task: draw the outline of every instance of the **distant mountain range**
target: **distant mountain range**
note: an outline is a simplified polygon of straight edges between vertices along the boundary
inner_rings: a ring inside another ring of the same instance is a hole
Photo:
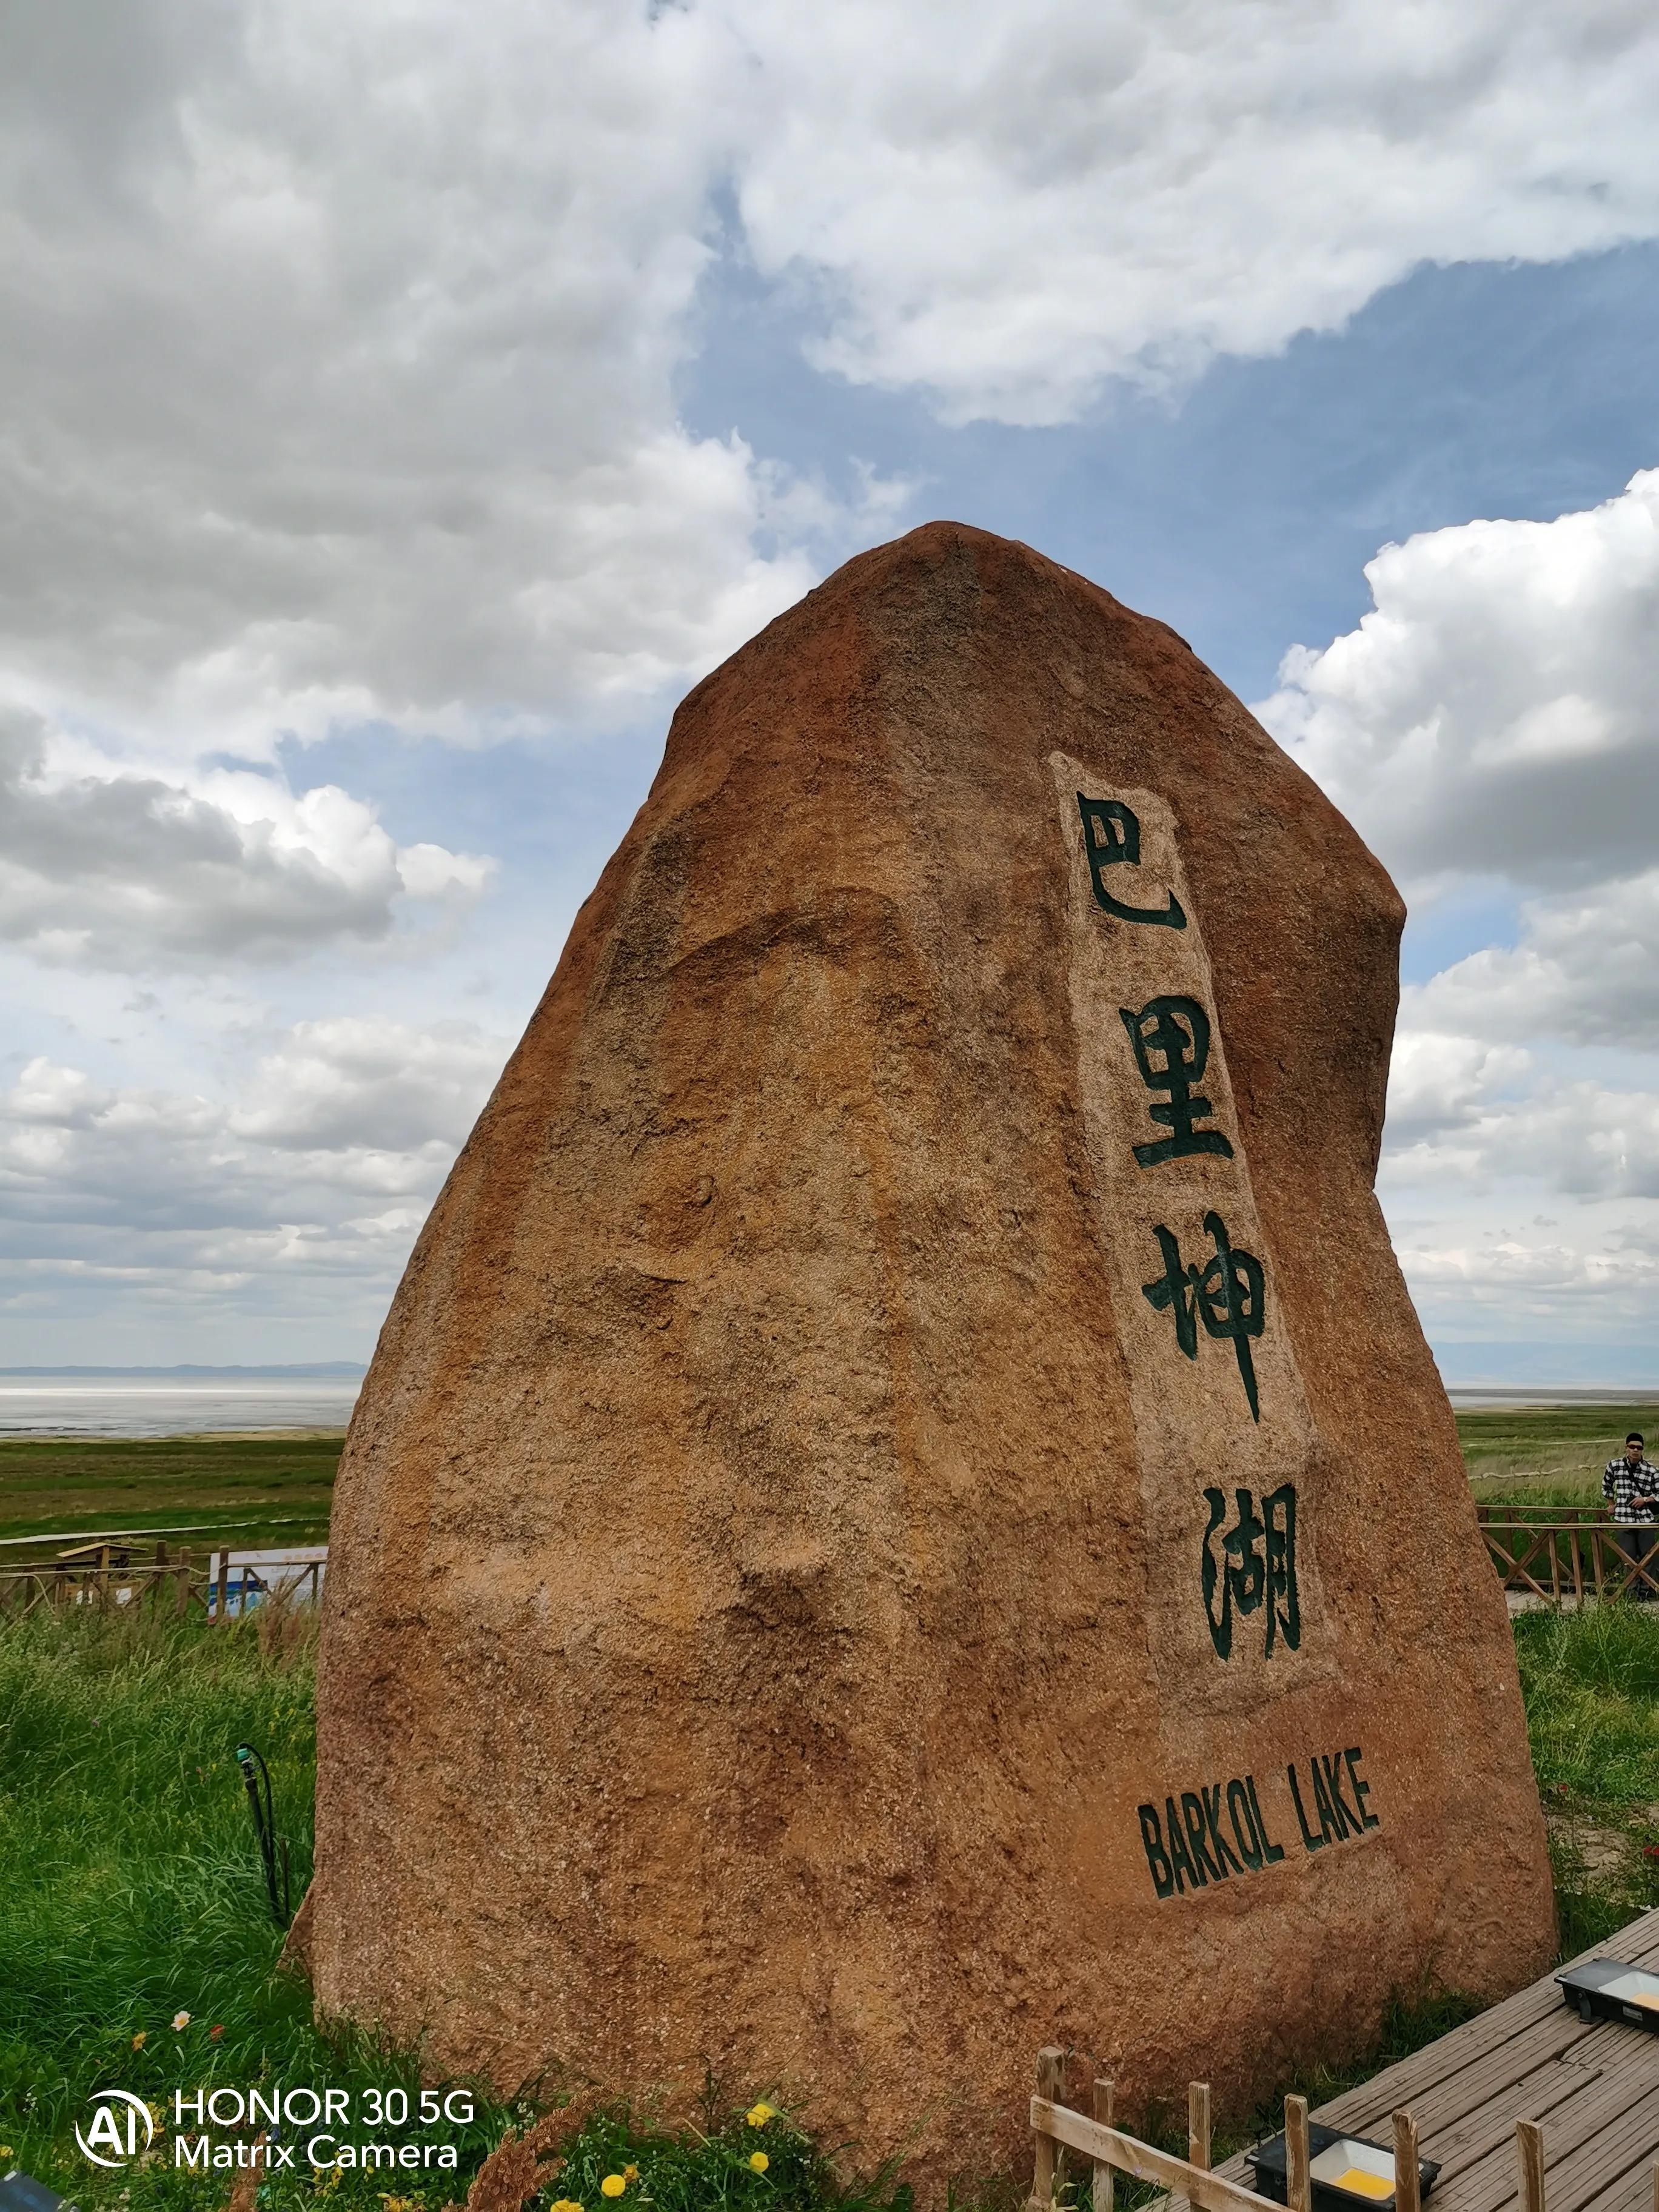
[[[362,1363],[343,1361],[293,1364],[243,1365],[101,1366],[91,1365],[0,1367],[0,1376],[52,1379],[82,1378],[167,1378],[225,1380],[251,1378],[362,1378],[367,1370]]]

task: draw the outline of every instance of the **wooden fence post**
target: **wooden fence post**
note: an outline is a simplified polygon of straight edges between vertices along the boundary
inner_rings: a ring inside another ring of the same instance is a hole
[[[1188,2154],[1189,2164],[1208,2171],[1211,2165],[1211,2136],[1210,2087],[1208,2082],[1189,2083],[1188,2101]]]
[[[1114,2170],[1109,2162],[1096,2160],[1092,2163],[1091,2212],[1114,2212]],[[1114,2085],[1110,2079],[1097,2079],[1093,2084],[1092,2117],[1103,2126],[1111,2127],[1114,2124]],[[1656,2166],[1656,2190],[1659,2192],[1659,2166]],[[1655,2212],[1659,2212],[1659,2195],[1656,2194]]]
[[[1523,2119],[1516,2123],[1516,2139],[1520,2190],[1520,2212],[1545,2212],[1544,2148],[1541,2129],[1537,2123]]]
[[[188,1547],[181,1547],[177,1565],[174,1571],[177,1581],[176,1613],[181,1618],[187,1611],[190,1592],[191,1554]]]
[[[1309,2142],[1308,2104],[1304,2096],[1287,2095],[1285,2104],[1287,2189],[1286,2198],[1289,2212],[1311,2212],[1310,2160]]]
[[[1039,2132],[1036,2141],[1032,2191],[1028,2202],[1028,2212],[1049,2212],[1054,2198],[1056,2168],[1056,2147],[1052,2136]],[[1050,2103],[1064,2102],[1065,2073],[1065,2053],[1060,2047],[1046,2046],[1037,2055],[1036,2075],[1036,2096]]]
[[[1417,2130],[1413,2118],[1408,2110],[1401,2110],[1393,2114],[1394,2149],[1395,2173],[1394,2198],[1395,2212],[1420,2212],[1420,2177]]]
[[[228,1549],[221,1549],[218,1554],[218,1568],[216,1614],[216,1625],[223,1626],[228,1619],[228,1606],[229,1567]]]

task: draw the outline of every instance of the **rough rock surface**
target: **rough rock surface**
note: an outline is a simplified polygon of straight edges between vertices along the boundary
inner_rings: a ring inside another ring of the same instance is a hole
[[[1494,1996],[1539,1972],[1553,1944],[1548,1869],[1502,1595],[1483,1555],[1449,1413],[1372,1197],[1396,989],[1400,899],[1350,827],[1178,638],[1022,545],[941,523],[854,560],[697,687],[676,714],[656,784],[574,927],[554,979],[425,1227],[386,1326],[339,1471],[324,1626],[318,1853],[308,1939],[319,2006],[427,2036],[435,2063],[692,2100],[710,2066],[736,2094],[789,2098],[859,2165],[910,2145],[925,2174],[1020,2162],[1036,2047],[1075,2043],[1135,2102],[1207,2075],[1235,2105],[1302,2057],[1361,2045],[1390,1990],[1423,1976]]]

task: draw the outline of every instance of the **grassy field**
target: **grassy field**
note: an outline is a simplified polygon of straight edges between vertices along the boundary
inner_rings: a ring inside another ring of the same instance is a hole
[[[234,1747],[250,1739],[270,1761],[278,1827],[292,1850],[296,1897],[308,1872],[313,1761],[311,1626],[275,1608],[228,1629],[130,1617],[30,1618],[0,1629],[0,2168],[15,2162],[102,2212],[219,2212],[236,2177],[174,2169],[169,2100],[174,2087],[303,2082],[345,2089],[360,2113],[366,2093],[402,2089],[417,2111],[421,2060],[355,2033],[319,2032],[303,1979],[277,1964],[282,1936],[270,1912]],[[1551,1831],[1565,1949],[1581,1948],[1659,1899],[1659,1619],[1619,1605],[1575,1616],[1528,1615],[1516,1630],[1537,1774]],[[263,1437],[110,1443],[106,1439],[0,1444],[0,1528],[3,1534],[170,1527],[173,1542],[313,1540],[323,1534],[339,1437]],[[906,2202],[895,2174],[847,2190],[811,2140],[781,2114],[753,2127],[744,2109],[769,2085],[754,2081],[712,2101],[702,2130],[665,2135],[642,2116],[593,2115],[540,2180],[535,2201],[609,2212],[604,2176],[623,2176],[617,2212],[638,2200],[661,2212],[855,2212]],[[1632,1414],[1614,1405],[1461,1416],[1464,1449],[1477,1492],[1494,1497],[1589,1499]],[[431,2212],[463,2196],[491,2147],[545,2106],[548,2085],[528,2083],[509,2105],[471,2085],[474,2116],[463,2124],[390,2130],[391,2140],[452,2140],[459,2162],[453,2173],[279,2172],[258,2188],[261,2212],[334,2196],[370,2212]],[[70,2134],[93,2090],[113,2084],[146,2098],[167,2124],[149,2163],[104,2174],[87,2166]],[[1397,1996],[1364,2073],[1453,2026],[1467,2008],[1457,1994],[1414,1991]],[[1290,2084],[1321,2100],[1356,2075],[1324,2072]],[[496,2177],[487,2212],[514,2212],[511,2177]],[[1275,2124],[1266,2110],[1225,2136],[1241,2142]]]
[[[0,1440],[0,1569],[50,1557],[76,1534],[116,1530],[165,1534],[169,1545],[205,1548],[222,1540],[249,1547],[325,1540],[331,1484],[343,1438],[337,1432],[124,1439]],[[1492,1503],[1587,1504],[1599,1500],[1601,1469],[1632,1426],[1644,1428],[1643,1409],[1612,1402],[1603,1405],[1461,1413],[1457,1425],[1475,1495]],[[1659,1436],[1659,1409],[1648,1408],[1649,1424]]]
[[[0,1570],[50,1558],[77,1533],[145,1530],[164,1534],[170,1547],[207,1548],[223,1539],[240,1547],[325,1541],[332,1482],[343,1438],[339,1432],[128,1440],[101,1437],[0,1441]]]
[[[1625,1436],[1632,1429],[1651,1435],[1659,1447],[1659,1407],[1610,1401],[1606,1403],[1464,1412],[1456,1415],[1459,1436],[1474,1494],[1481,1502],[1543,1505],[1600,1504],[1601,1472],[1607,1460],[1621,1451]]]
[[[1515,1631],[1534,1767],[1550,1835],[1563,1955],[1585,1948],[1659,1901],[1659,1624],[1655,1607],[1620,1602],[1572,1613],[1538,1610],[1516,1620]]]
[[[455,2145],[454,2171],[341,2170],[276,2173],[258,2191],[260,2206],[296,2206],[319,2200],[411,2212],[461,2197],[489,2149],[553,2099],[539,2084],[507,2105],[477,2084],[440,2084],[456,2097],[456,2124],[419,2126],[420,2057],[355,2033],[319,2031],[305,1979],[278,1964],[283,1934],[270,1912],[234,1752],[243,1740],[261,1748],[273,1774],[276,1825],[290,1846],[296,1896],[308,1874],[313,1775],[313,1629],[307,1616],[274,1607],[225,1630],[137,1616],[32,1617],[0,1629],[0,2172],[14,2162],[88,2206],[198,2212],[227,2204],[234,2174],[179,2170],[173,2163],[172,2094],[253,2084],[343,2089],[363,2125],[335,2130],[339,2138]],[[601,2212],[603,2177],[638,2168],[620,2195],[665,2212],[780,2212],[842,2203],[852,2212],[893,2203],[892,2179],[843,2195],[813,2144],[782,2116],[745,2118],[765,2084],[750,2084],[735,2106],[716,2098],[702,2131],[670,2135],[611,2112],[591,2118],[542,2192]],[[144,2099],[164,2124],[145,2161],[106,2173],[88,2166],[71,2136],[93,2092],[113,2085]],[[402,2090],[414,2118],[407,2124],[374,2125],[374,2100]]]

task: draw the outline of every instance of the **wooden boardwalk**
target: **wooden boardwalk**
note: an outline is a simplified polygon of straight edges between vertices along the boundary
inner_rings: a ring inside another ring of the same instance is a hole
[[[1392,2113],[1408,2107],[1417,2121],[1420,2152],[1443,2168],[1424,2212],[1500,2212],[1520,2203],[1515,2123],[1532,2119],[1543,2129],[1546,2212],[1653,2212],[1656,2195],[1652,2167],[1659,2152],[1659,2035],[1622,2024],[1586,2022],[1565,2003],[1553,1973],[1312,2112],[1312,2119],[1390,2146]],[[1582,1956],[1614,1958],[1659,1972],[1659,1911],[1647,1913]],[[1218,2173],[1248,2188],[1253,2174],[1242,2155],[1218,2166]]]

